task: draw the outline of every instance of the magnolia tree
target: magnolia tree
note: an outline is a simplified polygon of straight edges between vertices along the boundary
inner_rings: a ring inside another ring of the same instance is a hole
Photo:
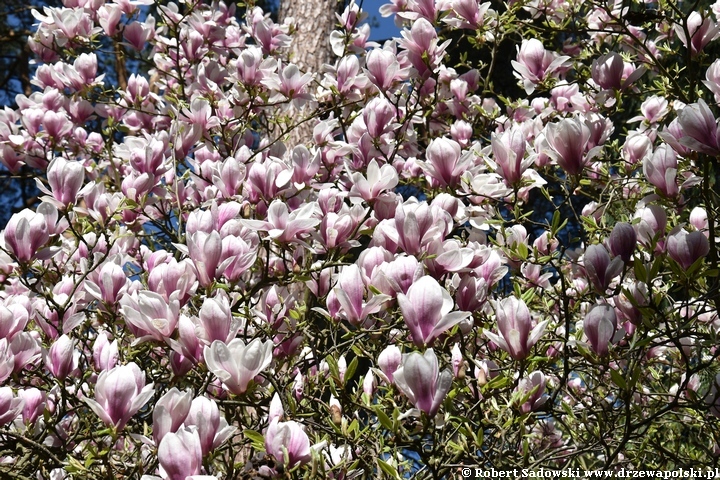
[[[664,0],[639,7],[598,1],[521,1],[503,5],[467,0],[397,0],[381,9],[402,27],[401,37],[374,44],[358,4],[349,3],[328,40],[334,59],[319,71],[301,71],[289,54],[294,24],[276,24],[257,7],[189,0],[152,6],[150,0],[65,0],[65,7],[34,12],[38,27],[29,45],[39,61],[32,83],[37,90],[0,114],[0,160],[12,172],[26,165],[38,171],[41,205],[14,214],[0,239],[0,473],[20,478],[151,479],[290,477],[317,478],[451,478],[464,466],[507,468],[674,468],[716,464],[720,446],[719,281],[716,214],[718,207],[720,64],[707,53],[719,33],[719,9]],[[117,63],[133,62],[123,87],[98,67],[113,44]],[[518,99],[493,80],[506,65],[518,80]],[[452,61],[448,47],[460,40],[474,49]],[[291,132],[310,124],[312,137],[290,145]],[[504,58],[502,46],[515,44],[514,60]],[[544,197],[551,207],[533,213]]]

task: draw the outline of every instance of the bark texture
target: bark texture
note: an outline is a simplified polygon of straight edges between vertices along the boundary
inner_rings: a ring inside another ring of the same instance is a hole
[[[330,34],[334,28],[337,20],[335,15],[339,7],[339,0],[282,0],[279,12],[279,19],[281,23],[290,17],[294,18],[293,25],[295,30],[290,52],[290,60],[294,63],[304,72],[312,73],[318,80],[321,76],[321,68],[323,64],[331,62],[332,54],[329,42]],[[305,144],[311,141],[313,126],[312,122],[305,122],[294,129],[290,134],[287,144],[289,148],[301,144]],[[315,88],[315,85],[308,85],[309,88]]]

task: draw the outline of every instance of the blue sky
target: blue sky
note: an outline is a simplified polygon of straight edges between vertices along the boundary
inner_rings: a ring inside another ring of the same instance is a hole
[[[379,14],[379,10],[380,6],[390,3],[390,0],[362,0],[362,9],[369,14],[368,20],[373,24],[378,23],[379,27],[373,27],[371,33],[370,40],[376,41],[380,41],[388,39],[394,36],[399,36],[399,30],[395,25],[392,17],[384,18]],[[361,0],[356,0],[359,5]]]

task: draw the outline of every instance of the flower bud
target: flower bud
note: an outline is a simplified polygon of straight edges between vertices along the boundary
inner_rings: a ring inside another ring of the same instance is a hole
[[[637,241],[637,236],[635,231],[629,223],[621,222],[616,224],[611,233],[609,239],[609,244],[612,254],[621,258],[625,264],[629,262],[635,249]]]
[[[613,337],[617,326],[617,319],[615,311],[610,305],[604,304],[597,304],[586,314],[583,324],[583,328],[592,349],[598,356],[605,356],[608,352],[609,344]]]

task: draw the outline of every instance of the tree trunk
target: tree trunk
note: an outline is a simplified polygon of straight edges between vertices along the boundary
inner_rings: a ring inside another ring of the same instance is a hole
[[[293,23],[294,30],[293,39],[290,51],[290,61],[294,63],[304,72],[315,74],[316,81],[320,79],[322,64],[330,63],[332,54],[329,42],[330,35],[337,21],[335,14],[339,9],[339,0],[283,0],[280,5],[279,18],[281,23],[290,17],[294,19]],[[300,144],[306,144],[312,140],[312,134],[314,123],[311,121],[302,123],[291,131],[287,144],[290,148]]]

